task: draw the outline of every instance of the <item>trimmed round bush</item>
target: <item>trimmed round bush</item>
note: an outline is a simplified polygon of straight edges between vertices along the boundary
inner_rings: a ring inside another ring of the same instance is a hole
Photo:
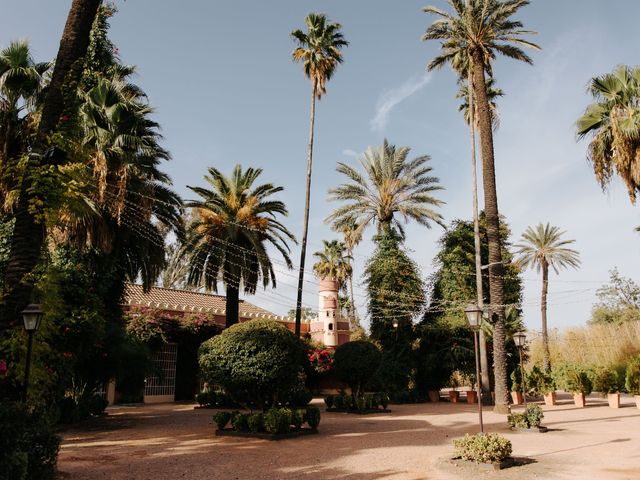
[[[247,421],[250,432],[255,433],[260,432],[264,430],[264,414],[260,411],[249,416]]]
[[[617,372],[613,368],[605,367],[597,367],[591,374],[591,378],[594,391],[598,392],[603,396],[609,393],[615,393],[620,391],[620,383]]]
[[[479,463],[497,463],[501,462],[510,456],[512,452],[512,445],[509,440],[496,433],[490,433],[486,434],[481,434],[471,435],[467,434],[462,438],[453,440],[455,451],[455,456],[462,458],[462,459]]]
[[[306,421],[311,429],[316,429],[320,422],[321,413],[320,415],[320,409],[314,406],[308,406],[306,412]]]
[[[370,342],[366,341],[354,341],[343,344],[335,350],[334,359],[334,370],[338,378],[348,384],[351,389],[353,394],[357,397],[370,381],[376,372],[382,360],[382,355],[377,346]]]
[[[327,408],[332,408],[334,404],[334,396],[332,395],[327,395],[329,396],[325,397],[324,401]]]
[[[294,334],[281,324],[270,320],[253,320],[234,325],[201,345],[199,353],[199,362],[203,379],[213,385],[219,385],[236,401],[241,403],[250,402],[261,408],[272,405],[275,399],[283,398],[300,383],[300,375],[306,358],[304,344]]]
[[[591,380],[586,370],[578,365],[572,364],[563,364],[554,372],[556,377],[556,382],[561,389],[571,393],[582,393],[586,395],[590,394],[593,388]]]
[[[213,422],[215,423],[218,430],[223,430],[227,425],[232,417],[232,413],[227,411],[218,411],[213,416]]]
[[[280,408],[282,409],[273,408],[264,415],[264,427],[267,432],[273,434],[282,434],[290,432],[292,416],[291,410],[287,408]]]
[[[233,430],[237,432],[245,432],[249,430],[248,419],[249,415],[247,414],[236,413],[231,417],[231,422]]]
[[[305,411],[306,410],[296,409],[292,411],[292,417],[291,423],[295,429],[300,429],[304,421]]]

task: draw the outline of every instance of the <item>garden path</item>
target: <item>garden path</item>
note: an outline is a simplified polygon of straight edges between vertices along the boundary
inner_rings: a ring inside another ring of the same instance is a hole
[[[486,430],[502,433],[513,442],[514,456],[531,458],[533,463],[496,472],[454,465],[446,458],[452,454],[451,439],[477,430],[477,410],[471,405],[442,402],[438,404],[392,405],[392,413],[363,416],[340,413],[323,413],[319,434],[274,442],[259,440],[213,436],[212,410],[196,409],[190,403],[108,408],[109,415],[65,432],[59,460],[60,478],[76,480],[119,479],[154,480],[177,479],[323,479],[450,479],[472,476],[476,479],[561,479],[590,478],[622,480],[640,478],[640,410],[636,409],[631,398],[625,396],[622,409],[611,409],[594,396],[589,398],[591,405],[583,409],[574,408],[567,396],[561,397],[562,405],[545,408],[544,424],[553,430],[545,434],[515,433],[507,430],[503,416],[485,412]]]

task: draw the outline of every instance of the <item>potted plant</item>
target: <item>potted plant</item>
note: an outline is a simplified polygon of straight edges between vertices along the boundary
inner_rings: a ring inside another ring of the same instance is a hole
[[[640,409],[640,355],[631,360],[626,369],[625,382],[625,387],[628,393],[633,395],[636,403],[636,407]]]
[[[460,392],[457,389],[460,385],[459,379],[456,371],[451,376],[449,380],[449,386],[451,389],[449,392],[449,399],[451,403],[459,403],[459,396]]]
[[[572,364],[567,364],[561,366],[557,371],[557,382],[562,389],[573,394],[574,399],[574,403],[577,407],[582,408],[585,406],[585,396],[592,392],[592,383],[586,370],[578,365]]]
[[[534,396],[544,396],[545,405],[550,406],[556,405],[557,398],[555,390],[555,385],[552,377],[543,370],[540,365],[534,365],[528,374],[526,380],[529,393]]]
[[[511,391],[512,403],[515,405],[520,405],[524,403],[523,392],[522,394],[523,389],[521,372],[519,366],[512,371],[510,376],[511,380]]]
[[[606,397],[611,408],[620,408],[620,382],[616,370],[610,367],[601,366],[593,370],[591,376],[593,390],[600,393],[603,398]]]

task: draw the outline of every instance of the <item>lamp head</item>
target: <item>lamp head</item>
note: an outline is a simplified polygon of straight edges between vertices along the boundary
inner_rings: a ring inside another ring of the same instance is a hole
[[[523,332],[518,332],[513,335],[514,342],[518,348],[522,348],[526,343],[526,334]]]
[[[33,332],[37,331],[40,325],[43,314],[43,312],[38,304],[30,304],[21,312],[23,319],[24,327],[27,332]]]
[[[476,304],[469,304],[464,311],[470,326],[474,330],[479,330],[481,324],[482,316],[482,309]]]

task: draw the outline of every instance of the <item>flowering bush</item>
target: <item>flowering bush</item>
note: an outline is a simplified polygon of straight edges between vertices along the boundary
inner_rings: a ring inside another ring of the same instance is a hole
[[[312,368],[318,373],[324,373],[332,369],[333,363],[333,351],[327,349],[322,347],[317,347],[308,350],[308,358]]]

